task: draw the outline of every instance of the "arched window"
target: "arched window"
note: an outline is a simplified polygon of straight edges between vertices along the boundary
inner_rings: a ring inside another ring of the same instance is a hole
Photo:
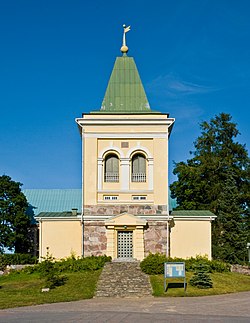
[[[119,182],[119,160],[116,154],[110,154],[106,156],[105,161],[105,166],[104,181],[107,182]]]
[[[135,154],[132,158],[132,182],[146,182],[146,159],[144,155],[139,153],[137,154]]]

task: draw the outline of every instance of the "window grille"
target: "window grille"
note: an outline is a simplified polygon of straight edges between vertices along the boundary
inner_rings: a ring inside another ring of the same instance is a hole
[[[119,182],[119,161],[118,157],[114,154],[109,154],[105,159],[105,166],[104,181],[107,182]]]
[[[104,196],[104,200],[118,200],[118,196]]]
[[[132,182],[146,182],[146,173],[132,173]]]
[[[146,196],[132,196],[132,199],[135,200],[146,200]]]
[[[107,172],[105,174],[105,182],[119,182],[119,173]]]
[[[146,158],[141,154],[137,154],[133,156],[132,161],[132,179],[131,177],[132,182],[146,182]]]

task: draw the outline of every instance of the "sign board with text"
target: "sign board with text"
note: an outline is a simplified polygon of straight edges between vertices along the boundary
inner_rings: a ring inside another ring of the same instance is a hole
[[[184,278],[184,290],[186,290],[186,285],[185,266],[185,262],[165,262],[164,265],[164,286],[165,292],[167,287],[166,283],[166,279],[169,278]]]

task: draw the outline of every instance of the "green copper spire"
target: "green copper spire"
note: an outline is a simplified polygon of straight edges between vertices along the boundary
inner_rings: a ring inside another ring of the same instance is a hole
[[[133,58],[127,56],[128,48],[126,44],[126,33],[130,30],[130,26],[123,25],[123,41],[121,49],[122,57],[117,57],[110,78],[103,101],[101,107],[100,111],[93,111],[90,113],[98,113],[119,114],[154,113],[158,113],[150,109],[149,103],[144,90],[136,65]]]
[[[115,63],[101,107],[101,111],[105,112],[114,113],[134,113],[149,112],[150,110],[149,104],[136,66],[133,58],[128,56],[124,53],[122,57],[118,57],[115,62]]]

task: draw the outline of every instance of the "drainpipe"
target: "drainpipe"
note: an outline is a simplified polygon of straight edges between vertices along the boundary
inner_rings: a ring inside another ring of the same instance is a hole
[[[169,221],[170,223],[169,216],[169,181],[167,176],[167,201],[166,202],[167,207],[166,211],[167,215],[167,241],[166,256],[167,258],[170,257],[170,234]],[[169,174],[169,166],[168,168],[169,160],[169,137],[170,133],[168,128],[167,148],[167,175]]]
[[[39,262],[43,261],[42,260],[42,221],[40,218],[39,224],[40,228],[39,226]]]
[[[82,127],[82,210],[81,215],[82,233],[82,242],[81,240],[82,248],[82,257],[84,257],[84,219],[83,221],[84,213],[84,147],[85,149],[84,143],[84,139],[85,141],[83,129]]]
[[[169,224],[169,219],[168,217],[167,224],[167,244],[166,257],[168,258],[170,255],[170,239]]]

